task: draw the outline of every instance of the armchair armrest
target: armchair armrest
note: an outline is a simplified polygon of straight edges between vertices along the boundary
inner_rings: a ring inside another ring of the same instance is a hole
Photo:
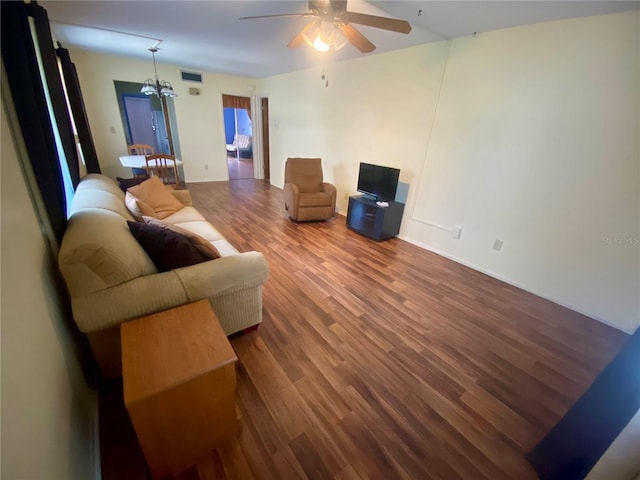
[[[299,190],[298,186],[292,183],[285,183],[283,188],[285,207],[290,216],[295,214],[297,212],[298,208]]]
[[[337,192],[336,188],[333,184],[325,182],[322,184],[322,188],[323,192],[333,196],[335,196]]]
[[[326,193],[331,196],[332,200],[332,211],[335,211],[337,192],[336,188],[333,184],[325,182],[322,185],[322,189],[324,193]]]

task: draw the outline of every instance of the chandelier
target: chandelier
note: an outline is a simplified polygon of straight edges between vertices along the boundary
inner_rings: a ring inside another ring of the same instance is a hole
[[[155,54],[158,50],[157,46],[148,49],[152,54],[154,66],[155,79],[146,79],[140,92],[149,95],[155,95],[159,97],[177,97],[177,95],[168,81],[160,80],[158,76],[155,58]]]

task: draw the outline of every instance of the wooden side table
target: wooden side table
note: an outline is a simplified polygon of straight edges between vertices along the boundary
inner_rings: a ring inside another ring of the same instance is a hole
[[[199,458],[237,435],[239,426],[234,398],[236,385],[235,370],[236,356],[207,300],[203,300],[121,324],[122,359],[124,400],[153,479],[184,470]]]

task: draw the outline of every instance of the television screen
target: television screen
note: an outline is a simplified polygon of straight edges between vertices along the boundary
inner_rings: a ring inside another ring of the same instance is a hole
[[[399,178],[400,170],[395,168],[381,166],[365,163],[360,163],[357,191],[374,197],[378,200],[392,201],[395,200],[396,192]]]

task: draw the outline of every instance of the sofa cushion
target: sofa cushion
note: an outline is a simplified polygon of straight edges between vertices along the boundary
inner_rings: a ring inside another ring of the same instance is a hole
[[[217,251],[220,253],[221,257],[226,257],[236,255],[240,252],[229,242],[223,238],[219,240],[213,241],[213,244]]]
[[[152,208],[143,201],[139,199],[132,194],[127,192],[125,196],[125,204],[128,210],[133,216],[137,221],[143,221],[143,216],[156,217],[156,212]]]
[[[99,190],[112,193],[117,196],[122,200],[124,198],[124,194],[114,180],[101,174],[87,174],[77,186],[76,193],[88,190]]]
[[[170,224],[158,219],[151,217],[143,216],[143,221],[148,224],[157,226],[171,230],[183,235],[192,242],[193,246],[211,259],[215,259],[220,258],[220,254],[216,248],[205,238],[197,234],[179,226]]]
[[[146,174],[143,176],[130,178],[126,178],[116,177],[116,180],[122,191],[125,192],[129,188],[138,185],[144,181],[148,180],[150,177]]]
[[[200,263],[211,260],[212,259],[197,249],[187,237],[172,230],[155,225],[138,222],[130,222],[129,220],[128,224],[130,231],[138,242],[144,249],[159,271],[163,272]]]
[[[180,224],[194,222],[206,222],[206,220],[202,214],[192,206],[186,206],[178,211],[164,218],[163,220],[168,223],[175,224]]]
[[[185,206],[167,190],[161,180],[157,177],[153,177],[135,186],[129,188],[127,192],[148,205],[154,210],[155,215],[148,215],[163,219],[185,207]]]
[[[129,231],[126,220],[117,214],[107,210],[97,209],[86,209],[75,214],[69,219],[59,252],[59,267],[67,283],[68,288],[73,297],[80,296],[120,284],[141,276],[157,273],[156,267]]]
[[[71,216],[81,211],[89,209],[97,209],[108,210],[118,214],[125,219],[131,220],[131,215],[123,203],[123,197],[117,195],[112,192],[103,190],[85,188],[76,192],[69,208],[69,215]]]
[[[209,223],[205,221],[193,221],[189,222],[185,222],[175,223],[175,225],[190,231],[204,238],[210,242],[214,242],[221,239],[224,239],[223,235],[214,227]]]

